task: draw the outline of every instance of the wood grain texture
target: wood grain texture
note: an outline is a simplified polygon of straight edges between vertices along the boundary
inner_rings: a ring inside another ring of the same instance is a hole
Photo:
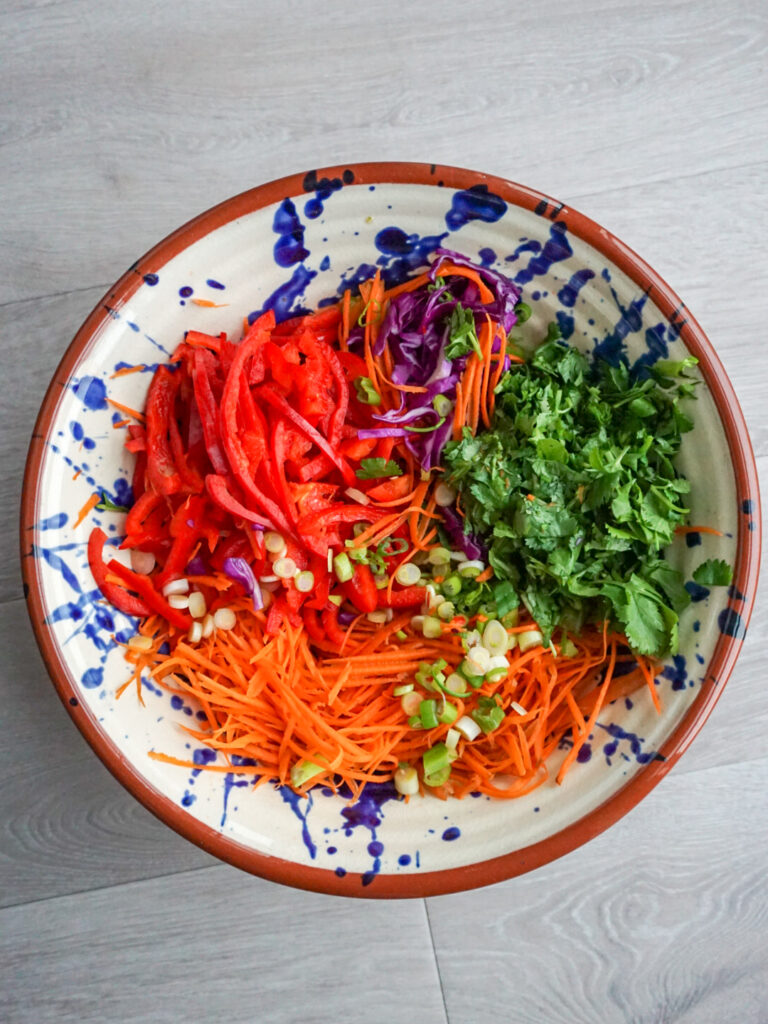
[[[393,46],[370,45],[382,28],[380,9],[343,0],[307,16],[304,5],[277,0],[221,3],[214,18],[207,2],[126,5],[115,0],[74,0],[52,6],[3,7],[5,104],[0,119],[0,174],[4,183],[5,207],[0,256],[0,302],[58,291],[115,278],[135,257],[189,217],[232,194],[283,174],[346,160],[409,159],[463,164],[514,178],[569,201],[607,189],[765,161],[766,16],[760,0],[653,3],[640,6],[625,0],[569,5],[553,0],[526,7],[488,0],[480,18],[469,18],[458,3],[435,18],[432,5],[395,0],[387,6],[387,24],[407,26]]]
[[[110,283],[162,236],[210,205],[257,183],[310,167],[363,160],[408,159],[476,167],[539,188],[591,216],[639,252],[683,298],[710,337],[740,397],[768,493],[768,348],[762,343],[768,311],[764,266],[768,219],[768,14],[762,0],[651,0],[640,6],[627,0],[545,0],[529,6],[490,0],[469,17],[465,4],[393,1],[383,9],[346,0],[320,6],[285,0],[166,1],[6,0],[0,7],[0,346],[3,356],[0,392],[0,706],[0,1013],[2,1024],[246,1021],[282,1024],[304,1021],[544,1024],[764,1024],[768,1019],[768,819],[768,715],[763,654],[768,636],[766,580],[738,666],[711,718],[681,762],[650,797],[606,834],[559,862],[491,889],[428,902],[359,903],[282,889],[217,864],[155,820],[112,779],[72,726],[44,672],[21,601],[16,529],[24,456],[44,389],[69,340]]]
[[[484,890],[426,900],[448,1011],[449,1024],[496,1022],[501,1018],[510,1024],[680,1024],[764,1024],[768,1007],[768,896],[766,889],[768,821],[768,759],[759,762],[667,778],[654,793],[608,832],[572,854],[526,876]]]
[[[445,1014],[422,901],[366,903],[299,892],[248,877],[226,866],[0,911],[0,1018],[6,1024],[57,1024],[64,1020],[87,1024],[176,1024],[189,1020],[201,1024],[305,1024],[309,1020],[353,1024],[368,1020],[399,1024],[445,1024]]]

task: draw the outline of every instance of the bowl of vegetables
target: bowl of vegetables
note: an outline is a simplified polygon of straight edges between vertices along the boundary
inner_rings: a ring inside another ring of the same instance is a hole
[[[638,256],[590,219],[528,188],[472,171],[419,164],[365,164],[295,175],[248,191],[190,221],[134,264],[83,323],[50,384],[30,446],[21,512],[22,564],[31,619],[52,680],[77,726],[116,778],[170,827],[237,867],[294,886],[357,897],[424,896],[497,882],[561,856],[618,820],[662,779],[702,727],[735,664],[754,599],[761,539],[757,477],[743,415],[713,348],[682,302]]]

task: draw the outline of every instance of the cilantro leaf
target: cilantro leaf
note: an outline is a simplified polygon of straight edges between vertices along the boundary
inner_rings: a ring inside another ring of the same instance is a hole
[[[128,507],[115,504],[106,494],[105,492],[102,492],[100,501],[96,504],[95,509],[103,511],[110,511],[122,513],[126,513],[130,510]]]
[[[474,350],[482,359],[482,353],[476,328],[474,315],[471,309],[467,309],[457,302],[449,320],[448,331],[449,340],[444,351],[445,358],[452,360],[467,355]]]
[[[693,578],[696,583],[707,586],[725,586],[731,583],[733,576],[733,569],[725,560],[719,559],[708,559],[697,567],[693,574]]]
[[[356,471],[357,478],[364,480],[395,477],[403,475],[403,470],[396,462],[378,457],[361,459],[361,468]]]

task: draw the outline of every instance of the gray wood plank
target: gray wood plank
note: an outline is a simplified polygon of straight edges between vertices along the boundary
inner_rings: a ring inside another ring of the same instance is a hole
[[[768,898],[766,891],[768,820],[768,760],[668,778],[657,791],[611,830],[574,853],[529,875],[483,890],[426,901],[450,1023],[503,1021],[513,1024],[703,1024],[765,1024],[768,977]]]
[[[5,103],[0,119],[0,166],[6,200],[0,254],[0,301],[60,291],[115,277],[155,241],[199,211],[245,188],[287,173],[347,160],[401,158],[467,164],[525,182],[568,201],[616,186],[661,181],[697,170],[729,168],[766,159],[765,12],[759,1],[631,4],[626,0],[568,5],[552,0],[513,10],[501,0],[485,3],[482,18],[467,18],[461,5],[450,6],[436,19],[431,5],[395,0],[387,6],[387,23],[407,26],[394,47],[369,45],[381,30],[381,11],[345,1],[307,15],[303,5],[275,0],[222,4],[213,19],[205,0],[151,6],[76,0],[52,6],[3,6]]]
[[[0,748],[0,905],[14,904],[212,865],[215,859],[174,833],[141,806],[108,772],[72,724],[50,682],[35,644],[23,600],[2,605],[0,617],[0,699],[8,735]]]
[[[288,890],[223,866],[0,911],[0,1018],[7,1024],[176,1024],[184,1020],[236,1024],[304,1024],[308,1019],[348,1024],[369,1020],[400,1024],[445,1024],[445,1017],[423,903],[396,901],[367,903]]]

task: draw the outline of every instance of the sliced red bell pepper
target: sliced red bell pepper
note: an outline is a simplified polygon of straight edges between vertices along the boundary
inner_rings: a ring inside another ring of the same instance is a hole
[[[137,454],[132,477],[132,492],[134,500],[138,499],[145,493],[146,485],[146,474],[147,460],[146,451],[141,451]]]
[[[300,467],[298,475],[301,482],[307,482],[315,480],[324,476],[333,469],[333,464],[329,458],[322,453]]]
[[[427,591],[425,586],[411,586],[398,590],[392,590],[391,597],[388,598],[386,588],[377,592],[377,604],[379,608],[406,608],[421,605],[426,599]]]
[[[378,607],[378,593],[371,570],[368,565],[358,563],[354,566],[353,577],[341,585],[345,595],[358,610],[363,613],[373,612]]]
[[[371,505],[356,505],[337,505],[325,510],[321,510],[300,518],[298,526],[302,534],[316,534],[324,532],[329,526],[339,523],[374,522],[388,514],[388,510],[380,509]]]
[[[126,535],[137,543],[148,533],[145,525],[148,518],[155,510],[165,506],[164,496],[153,491],[146,491],[137,498],[134,494],[134,503],[127,515],[125,523]]]
[[[186,332],[184,340],[187,345],[194,348],[207,349],[218,354],[221,350],[222,342],[227,342],[227,335],[223,332],[216,336],[211,335],[201,332],[191,330]]]
[[[292,407],[285,399],[269,386],[265,386],[260,391],[260,397],[298,427],[337,467],[348,486],[354,486],[356,478],[354,472],[344,458],[338,454],[325,438]]]
[[[181,489],[182,481],[174,461],[169,441],[169,422],[174,413],[174,406],[179,380],[166,366],[160,366],[154,375],[149,388],[146,406],[147,466],[147,473],[153,489],[163,494],[175,494]]]
[[[286,451],[287,447],[286,426],[285,422],[282,418],[278,417],[274,425],[272,435],[272,464],[278,492],[278,496],[283,509],[290,522],[295,526],[298,516],[294,499],[286,477]]]
[[[346,638],[345,631],[338,625],[338,610],[334,605],[325,609],[321,614],[321,619],[326,638],[332,644],[338,649],[341,648]]]
[[[328,599],[330,589],[331,579],[327,569],[327,560],[318,557],[314,557],[310,560],[309,569],[313,574],[315,582],[313,591],[308,596],[305,607],[321,610],[326,606]]]
[[[336,409],[331,417],[328,434],[328,438],[331,445],[335,446],[339,443],[343,426],[345,422],[349,404],[349,389],[343,367],[335,350],[329,344],[321,343],[321,350],[327,362],[336,385],[337,393]]]
[[[372,501],[379,503],[394,501],[398,499],[403,498],[411,492],[413,488],[413,478],[408,474],[389,479],[373,487],[369,488],[366,492],[367,497]]]
[[[90,568],[96,584],[104,597],[116,608],[127,615],[145,617],[151,613],[149,606],[140,599],[130,594],[120,586],[106,580],[108,569],[103,557],[103,551],[107,537],[103,530],[94,527],[89,537],[87,555]]]
[[[386,462],[390,459],[395,443],[395,438],[390,437],[379,438],[377,444],[376,457],[383,458]]]
[[[339,446],[340,452],[352,460],[358,462],[362,459],[371,456],[377,445],[377,439],[366,439],[350,438],[341,442]]]
[[[173,625],[184,630],[188,629],[192,623],[191,617],[180,610],[172,608],[165,599],[155,588],[149,576],[136,573],[127,568],[113,558],[107,565],[108,572],[120,578],[126,586],[137,593],[148,609],[160,615]]]
[[[215,360],[206,350],[202,349],[195,352],[192,364],[192,378],[196,403],[201,422],[206,449],[215,472],[219,474],[226,474],[229,468],[223,450],[219,433],[219,416],[211,380],[214,369]]]
[[[312,641],[317,644],[321,645],[327,642],[326,634],[318,621],[318,612],[308,602],[302,610],[302,617],[306,631]]]
[[[181,505],[175,512],[170,525],[170,534],[173,539],[173,543],[161,571],[154,579],[155,586],[160,589],[171,580],[183,576],[196,545],[204,535],[208,536],[210,548],[212,539],[206,523],[207,502],[199,496],[193,496]]]
[[[171,453],[182,483],[180,490],[190,493],[196,494],[203,490],[204,484],[203,479],[189,463],[188,455],[184,445],[178,425],[172,416],[169,421],[169,438]]]
[[[277,529],[276,524],[262,514],[255,513],[246,507],[231,494],[226,478],[218,475],[210,474],[205,478],[205,486],[212,500],[222,509],[237,517],[273,530]]]

